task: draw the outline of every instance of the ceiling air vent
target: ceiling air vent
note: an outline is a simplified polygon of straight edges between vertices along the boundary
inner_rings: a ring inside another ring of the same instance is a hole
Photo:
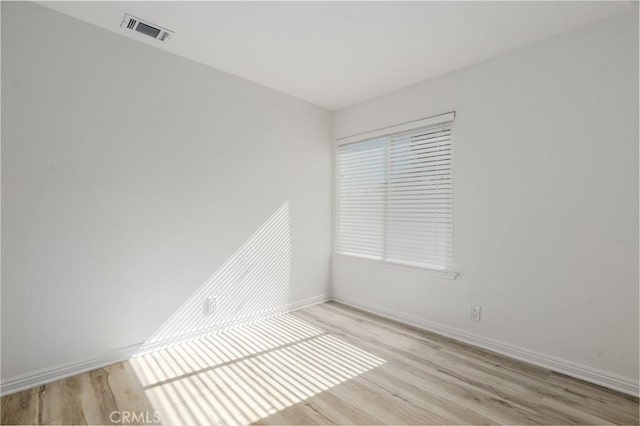
[[[151,23],[140,19],[129,14],[125,14],[120,26],[129,30],[135,31],[154,38],[160,41],[164,42],[174,33],[172,31]]]

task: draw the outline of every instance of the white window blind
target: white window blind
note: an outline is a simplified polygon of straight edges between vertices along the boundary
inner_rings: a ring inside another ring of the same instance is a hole
[[[384,136],[376,136],[368,139],[339,146],[337,152],[337,174],[336,249],[337,253],[451,272],[453,260],[453,206],[452,139],[453,113],[448,121]]]

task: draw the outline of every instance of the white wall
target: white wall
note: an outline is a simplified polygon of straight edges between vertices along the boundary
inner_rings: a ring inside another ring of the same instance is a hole
[[[329,279],[331,196],[331,114],[325,110],[246,81],[147,46],[30,3],[2,3],[2,379],[63,363],[99,356],[105,352],[168,334],[188,332],[216,323],[328,294]],[[220,296],[218,314],[202,319],[202,301],[205,295]],[[275,248],[266,241],[277,241]]]
[[[146,46],[32,4],[2,2],[2,379],[67,362],[94,357],[116,348],[195,330],[222,321],[327,294],[330,243],[331,117],[326,111],[248,82]],[[629,15],[610,19],[335,113],[334,134],[339,137],[456,109],[455,265],[462,277],[452,281],[334,258],[333,289],[335,296],[552,355],[638,380],[638,20]],[[221,296],[218,315],[201,317],[201,301],[207,295]],[[482,304],[484,318],[478,323],[468,320],[469,303]],[[279,241],[274,251],[266,241]]]
[[[454,162],[455,174],[455,269],[462,274],[456,281],[359,263],[336,255],[333,261],[333,296],[390,314],[450,328],[556,357],[638,381],[638,34],[637,9],[621,15],[342,110],[334,114],[335,138],[456,110]],[[469,304],[482,305],[482,322],[469,320]]]

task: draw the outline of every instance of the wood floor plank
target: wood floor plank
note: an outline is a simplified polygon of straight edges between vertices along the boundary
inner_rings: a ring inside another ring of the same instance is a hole
[[[354,424],[639,424],[638,399],[493,353],[482,349],[330,301],[286,315],[207,336],[126,361],[3,397],[0,420],[1,424],[117,424],[110,416],[112,412],[136,414],[134,423],[155,423],[156,417],[164,424]]]
[[[62,424],[89,424],[85,416],[82,400],[83,396],[82,381],[82,375],[79,375],[61,380],[61,384],[62,402],[61,400],[62,410]]]
[[[340,398],[333,394],[329,388],[329,390],[318,394],[312,397],[307,400],[316,410],[322,413],[326,413],[335,424],[358,425],[369,425],[379,423],[379,420],[373,416],[364,409],[355,405],[351,402]]]
[[[425,408],[417,405],[406,399],[403,399],[400,395],[396,394],[361,377],[357,377],[331,389],[330,392],[340,398],[347,401],[356,406],[365,407],[367,412],[378,420],[378,423],[385,424],[441,424],[445,423],[444,419],[436,414],[431,412]]]
[[[103,369],[99,369],[94,371],[93,371],[76,376],[79,380],[79,385],[81,389],[80,394],[80,400],[82,407],[82,412],[87,424],[98,424],[102,425],[111,423],[109,420],[109,412],[104,412],[100,399],[101,395],[104,391],[102,383],[92,379],[92,376],[103,376]]]
[[[1,424],[36,424],[39,419],[39,404],[38,397],[40,388],[36,387],[31,389],[13,394],[2,398],[0,420]]]
[[[63,406],[62,381],[56,381],[39,387],[39,403],[40,409],[38,424],[63,424]]]
[[[128,361],[120,363],[113,364],[104,368],[108,375],[107,380],[107,385],[111,392],[116,409],[119,412],[126,411],[138,413],[153,413],[153,407],[150,403],[140,382],[135,372]]]
[[[308,402],[302,402],[294,405],[285,410],[273,414],[253,424],[268,425],[320,425],[333,424],[334,422],[312,406],[312,404]]]

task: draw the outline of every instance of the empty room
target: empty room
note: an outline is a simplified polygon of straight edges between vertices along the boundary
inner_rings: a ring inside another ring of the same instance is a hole
[[[639,9],[637,1],[112,1],[1,1],[1,249],[0,424],[337,425],[639,424]]]

